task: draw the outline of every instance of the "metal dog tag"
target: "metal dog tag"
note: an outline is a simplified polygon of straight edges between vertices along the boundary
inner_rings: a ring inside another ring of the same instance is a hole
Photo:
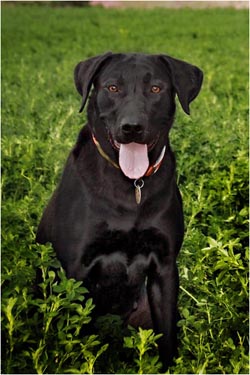
[[[141,201],[141,189],[142,189],[144,185],[144,181],[141,179],[139,179],[134,181],[135,191],[135,195],[136,203],[139,205]]]
[[[135,189],[135,195],[136,203],[139,204],[140,204],[141,200],[141,188],[137,186]]]

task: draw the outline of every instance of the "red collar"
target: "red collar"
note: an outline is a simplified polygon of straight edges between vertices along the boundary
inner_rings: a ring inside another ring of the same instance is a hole
[[[166,146],[164,146],[160,154],[160,155],[154,164],[149,166],[144,176],[142,177],[148,177],[152,175],[158,171],[161,165],[162,164],[166,149]],[[120,166],[107,155],[102,148],[100,144],[97,140],[93,133],[92,132],[92,137],[93,141],[96,146],[98,151],[103,158],[105,159],[116,168],[120,170]]]

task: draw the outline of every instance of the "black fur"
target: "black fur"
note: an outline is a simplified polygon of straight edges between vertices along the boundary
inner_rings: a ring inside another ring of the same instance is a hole
[[[164,55],[118,54],[108,53],[79,63],[75,70],[75,85],[82,98],[82,111],[93,84],[94,88],[88,104],[88,123],[81,131],[76,144],[69,156],[62,178],[43,215],[37,233],[37,242],[42,243],[51,242],[68,276],[83,281],[93,297],[98,314],[103,314],[108,312],[121,314],[128,323],[146,328],[153,327],[155,331],[164,333],[159,342],[159,353],[165,369],[171,364],[177,349],[176,332],[178,285],[178,274],[176,259],[183,240],[184,227],[181,197],[176,183],[175,172],[175,159],[170,147],[168,135],[174,119],[176,93],[185,112],[189,114],[189,104],[199,93],[202,82],[202,72],[196,67],[182,61]],[[144,178],[141,205],[136,205],[133,182],[100,155],[92,139],[93,133],[106,154],[118,164],[118,153],[112,142],[127,143],[133,142],[151,144],[155,142],[153,149],[149,153],[150,164],[154,164],[165,144],[166,152],[161,166],[156,174]],[[157,86],[161,89],[159,93],[152,93],[151,86]],[[118,88],[117,92],[110,92],[109,85],[114,85]]]

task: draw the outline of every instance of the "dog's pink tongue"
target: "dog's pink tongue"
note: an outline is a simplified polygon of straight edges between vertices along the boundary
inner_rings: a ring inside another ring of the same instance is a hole
[[[140,144],[132,142],[128,144],[121,144],[119,154],[119,164],[124,174],[131,179],[137,179],[145,175],[149,165],[147,145],[145,144]]]

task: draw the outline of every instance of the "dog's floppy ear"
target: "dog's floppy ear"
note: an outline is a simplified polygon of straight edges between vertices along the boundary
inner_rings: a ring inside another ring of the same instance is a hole
[[[82,97],[82,104],[80,109],[79,112],[83,112],[82,111],[84,107],[91,87],[94,77],[103,63],[110,57],[112,56],[112,52],[108,52],[104,54],[97,56],[81,62],[76,65],[74,72],[74,79],[77,90]]]
[[[182,107],[184,111],[188,114],[190,114],[189,104],[194,100],[200,91],[203,79],[203,74],[201,70],[197,67],[188,63],[165,55],[160,55],[161,59],[167,64],[171,77],[173,85],[175,89]]]

